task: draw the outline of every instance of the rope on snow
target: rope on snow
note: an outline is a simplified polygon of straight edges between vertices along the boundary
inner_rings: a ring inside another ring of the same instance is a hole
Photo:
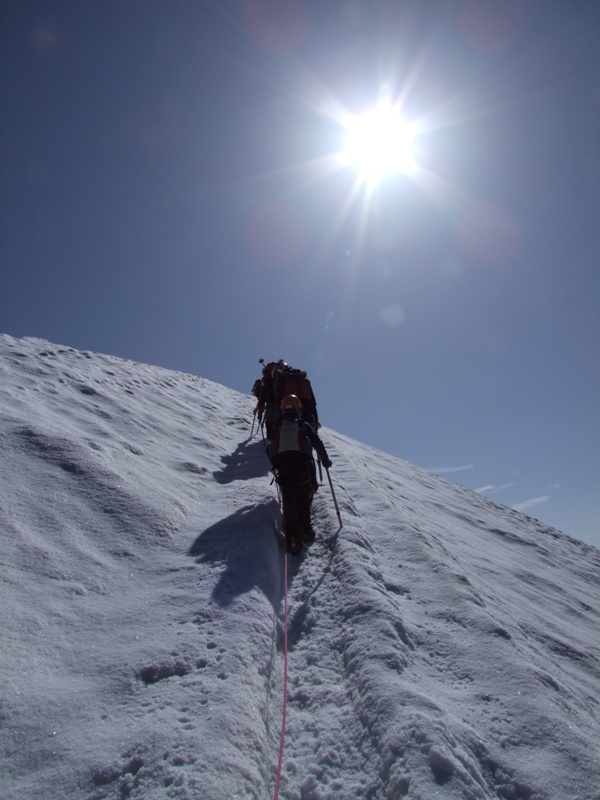
[[[287,688],[288,680],[288,562],[287,551],[284,551],[284,664],[283,699],[282,722],[280,738],[279,753],[274,794],[274,800],[278,800],[283,758],[287,709],[287,700],[288,692]]]

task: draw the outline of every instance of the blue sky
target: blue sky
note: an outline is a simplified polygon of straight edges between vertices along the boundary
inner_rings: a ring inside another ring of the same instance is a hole
[[[18,336],[26,335],[191,372],[246,392],[258,374],[258,358],[280,358],[309,371],[324,425],[430,469],[600,547],[600,313],[600,224],[600,8],[596,2],[505,1],[422,2],[229,2],[135,0],[80,4],[23,0],[2,4],[0,34],[2,117],[0,124],[1,212],[0,330]],[[385,94],[420,126],[415,172],[386,174],[376,186],[360,185],[353,165],[339,166],[346,115],[357,115]]]

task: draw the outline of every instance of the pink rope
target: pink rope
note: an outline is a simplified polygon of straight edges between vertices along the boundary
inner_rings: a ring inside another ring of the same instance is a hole
[[[284,553],[284,692],[281,730],[278,763],[274,794],[274,800],[278,800],[283,758],[285,733],[287,709],[287,705],[288,661],[288,570],[287,549]]]

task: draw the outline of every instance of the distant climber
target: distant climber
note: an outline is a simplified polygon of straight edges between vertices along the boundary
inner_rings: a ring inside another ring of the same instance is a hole
[[[294,395],[300,400],[302,405],[301,418],[309,423],[317,430],[320,426],[317,411],[317,405],[311,383],[305,371],[291,367],[285,363],[274,370],[273,381],[273,396],[276,409],[280,408],[282,400],[289,395]]]
[[[283,509],[283,524],[287,548],[290,553],[295,554],[301,552],[302,542],[312,542],[316,536],[311,523],[311,505],[314,494],[318,488],[313,451],[315,449],[323,466],[328,470],[332,463],[322,442],[314,428],[306,421],[302,419],[302,403],[296,395],[290,395],[283,398],[280,405],[280,412],[268,453],[280,489]]]
[[[320,426],[317,410],[317,405],[311,383],[305,371],[291,367],[282,359],[266,363],[261,359],[263,366],[262,379],[256,379],[251,393],[258,399],[253,413],[258,417],[259,425],[264,423],[266,438],[272,440],[274,427],[280,420],[280,407],[282,399],[289,395],[294,395],[299,398],[302,404],[302,419],[308,422],[317,430]]]
[[[263,364],[262,378],[255,381],[252,392],[257,398],[257,403],[253,413],[258,416],[259,424],[264,424],[266,438],[272,441],[277,409],[274,396],[273,385],[274,377],[278,370],[285,366],[287,366],[283,360],[268,362],[266,365],[262,358],[259,363]],[[260,389],[257,387],[260,381]]]

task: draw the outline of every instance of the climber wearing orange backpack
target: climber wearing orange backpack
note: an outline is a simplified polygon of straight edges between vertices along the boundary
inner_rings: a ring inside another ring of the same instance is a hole
[[[294,395],[299,399],[302,405],[301,418],[309,423],[317,430],[320,426],[317,411],[317,404],[310,380],[308,379],[306,371],[290,367],[289,365],[280,362],[273,371],[272,380],[272,394],[276,409],[280,408],[282,400],[287,396]]]

